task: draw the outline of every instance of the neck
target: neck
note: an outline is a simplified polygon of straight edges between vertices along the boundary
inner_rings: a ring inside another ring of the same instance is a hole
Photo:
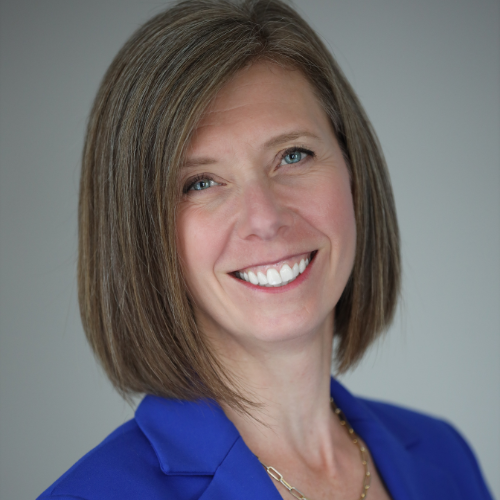
[[[223,363],[232,374],[236,375],[240,390],[261,406],[252,410],[250,415],[240,413],[226,406],[222,408],[238,429],[249,448],[264,461],[273,461],[275,456],[311,457],[320,467],[333,459],[332,446],[335,439],[325,439],[326,436],[333,436],[336,428],[332,423],[334,419],[330,404],[330,374],[332,351],[333,319],[328,319],[317,332],[274,345],[244,346],[240,344],[230,346],[230,357],[222,353]]]

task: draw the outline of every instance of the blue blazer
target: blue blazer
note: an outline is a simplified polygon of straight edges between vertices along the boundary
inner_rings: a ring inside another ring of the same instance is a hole
[[[137,409],[134,419],[121,426],[78,462],[41,495],[38,499],[81,500],[253,500],[282,500],[273,482],[256,457],[245,444],[238,431],[218,405],[212,402],[197,403],[146,396]],[[351,425],[367,444],[382,478],[393,500],[492,500],[472,452],[461,436],[448,423],[395,406],[354,397],[339,383],[332,379],[331,393],[338,406],[342,409]]]

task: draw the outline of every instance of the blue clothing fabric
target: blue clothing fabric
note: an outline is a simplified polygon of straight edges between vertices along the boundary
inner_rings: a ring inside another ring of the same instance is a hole
[[[39,500],[57,499],[62,500],[196,500],[282,500],[275,485],[256,457],[245,444],[238,431],[218,405],[212,402],[190,402],[146,396],[137,409],[134,419],[121,426],[78,462],[40,496]],[[351,425],[367,444],[381,476],[393,500],[492,500],[472,451],[459,434],[447,423],[418,413],[387,404],[354,397],[339,383],[332,378],[331,394]]]

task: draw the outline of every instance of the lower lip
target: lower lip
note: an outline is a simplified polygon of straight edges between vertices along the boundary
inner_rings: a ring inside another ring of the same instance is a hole
[[[278,287],[270,287],[255,285],[251,283],[233,276],[236,281],[252,290],[271,294],[282,293],[290,291],[294,289],[304,282],[308,277],[310,273],[311,268],[315,261],[317,256],[317,250],[316,252],[310,261],[306,269],[295,280],[291,282],[286,285]]]

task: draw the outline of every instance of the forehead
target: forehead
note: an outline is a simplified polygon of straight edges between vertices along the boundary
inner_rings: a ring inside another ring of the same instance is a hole
[[[297,69],[289,69],[267,62],[255,62],[241,70],[221,89],[207,110],[206,115],[220,112],[238,107],[247,103],[252,103],[291,99],[298,101],[305,99],[309,101],[314,99],[312,88],[303,73]]]
[[[272,134],[279,134],[287,131],[308,130],[316,136],[320,128],[331,134],[331,125],[307,79],[300,70],[287,69],[271,63],[257,62],[238,72],[219,92],[207,109],[197,126],[189,149],[192,154],[208,147],[212,149],[218,144],[224,143],[224,138],[234,146],[234,141],[241,139],[253,142],[266,142]]]

